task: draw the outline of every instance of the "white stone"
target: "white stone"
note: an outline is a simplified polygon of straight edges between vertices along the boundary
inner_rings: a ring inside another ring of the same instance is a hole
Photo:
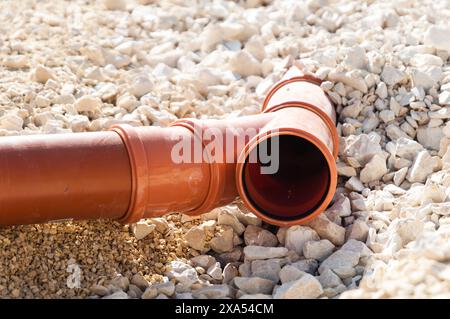
[[[37,82],[44,84],[50,79],[54,79],[55,77],[54,72],[50,69],[42,65],[38,65],[34,70],[33,75],[33,79]]]
[[[158,126],[166,126],[175,121],[177,118],[176,116],[166,110],[162,110],[160,111],[148,106],[147,106],[142,105],[137,108],[139,112],[140,113],[144,115],[151,121],[153,125]]]
[[[351,87],[364,93],[367,93],[368,89],[366,84],[364,80],[359,72],[354,72],[358,70],[354,70],[346,73],[344,72],[331,71],[328,75],[328,79],[331,81],[337,82],[341,82]]]
[[[392,140],[395,141],[400,138],[410,138],[408,135],[397,126],[393,124],[389,124],[386,128],[386,132],[387,136]]]
[[[285,245],[286,239],[286,235],[288,228],[289,227],[279,227],[276,235],[278,240],[279,241],[281,245]]]
[[[303,259],[299,260],[290,264],[292,266],[293,266],[302,271],[311,274],[315,274],[317,270],[318,266],[318,261],[314,259]]]
[[[98,46],[86,46],[88,47],[84,47],[80,48],[80,52],[96,65],[99,66],[104,66],[105,64],[105,58],[103,48]]]
[[[369,63],[368,67],[369,71],[376,74],[380,74],[385,63],[385,59],[383,55],[376,51],[369,51],[367,54],[368,59]]]
[[[103,0],[103,3],[106,9],[111,10],[125,10],[126,8],[126,4],[127,4],[126,0]]]
[[[188,230],[184,236],[184,238],[189,246],[196,250],[197,250],[202,253],[207,251],[206,244],[206,236],[205,229],[196,225]]]
[[[408,138],[400,138],[395,141],[395,155],[408,160],[414,160],[418,153],[424,149],[423,146],[415,141]]]
[[[369,229],[368,225],[362,220],[358,219],[357,218],[347,229],[347,239],[353,239],[364,242],[366,241]]]
[[[275,283],[272,281],[267,279],[256,277],[235,277],[234,280],[234,284],[241,290],[248,294],[271,294]]]
[[[239,74],[244,77],[247,77],[253,75],[261,75],[262,70],[261,69],[261,65],[259,61],[255,57],[245,50],[241,50],[241,51],[234,53],[229,62],[230,67],[231,71]]]
[[[223,35],[222,31],[220,27],[216,25],[208,25],[208,27],[199,35],[199,39],[201,43],[201,50],[205,52],[209,52],[217,46],[217,44],[223,41]]]
[[[401,108],[400,104],[397,101],[394,97],[391,97],[390,100],[389,106],[390,108],[395,114],[397,116],[400,114]]]
[[[430,75],[425,72],[419,70],[414,68],[413,67],[410,71],[412,82],[413,85],[422,87],[425,89],[429,89],[436,85],[437,81],[433,79]]]
[[[368,61],[364,48],[360,46],[356,46],[347,50],[345,59],[344,59],[343,63],[349,70],[356,69],[365,69],[366,66]]]
[[[445,50],[449,52],[450,52],[450,28],[447,26],[437,26],[433,25],[428,28],[424,35],[424,43],[427,45],[435,47],[436,49]]]
[[[337,164],[337,170],[338,174],[342,176],[349,177],[356,176],[356,172],[355,168],[346,165],[341,162]]]
[[[201,267],[205,269],[207,269],[214,265],[216,263],[216,259],[212,256],[208,255],[199,255],[194,257],[193,257],[190,259],[193,266],[197,267]]]
[[[249,275],[263,278],[271,280],[276,283],[280,280],[279,275],[281,268],[281,259],[269,259],[267,260],[255,260],[251,261],[251,271]]]
[[[450,107],[444,107],[436,111],[430,112],[428,114],[431,120],[432,119],[438,120],[442,119],[442,120],[450,118]],[[437,126],[439,126],[438,124]],[[450,101],[449,102],[450,104]],[[429,125],[430,127],[430,124]]]
[[[450,138],[450,121],[448,121],[442,129],[444,135],[448,138]]]
[[[231,289],[228,285],[222,284],[219,285],[216,285],[206,286],[202,288],[195,290],[193,293],[194,298],[203,298],[216,299],[230,297],[232,293]]]
[[[312,299],[317,298],[324,292],[320,283],[316,278],[309,274],[305,274],[299,279],[295,281],[286,283],[280,286],[276,291],[274,295],[274,299]]]
[[[338,198],[333,205],[326,210],[326,214],[328,215],[332,215],[336,214],[337,216],[342,217],[350,216],[352,212],[351,210],[351,206],[349,198],[345,196],[339,196]]]
[[[127,291],[129,287],[130,282],[128,278],[124,276],[120,275],[118,275],[113,279],[112,279],[110,283],[111,285],[120,289],[123,291]]]
[[[371,113],[364,119],[363,123],[363,127],[362,128],[364,133],[372,132],[373,131],[378,127],[379,123],[380,123],[379,118],[375,113]]]
[[[10,113],[0,117],[0,128],[3,129],[11,131],[22,131],[24,122],[22,118],[14,114]]]
[[[382,110],[379,114],[379,118],[385,123],[391,122],[391,121],[395,120],[395,112],[391,110]]]
[[[228,225],[232,227],[235,232],[239,235],[241,235],[245,231],[245,227],[231,211],[225,210],[221,210],[218,215],[218,224],[221,225]]]
[[[191,294],[193,293],[188,292],[184,292],[182,293],[177,293],[176,295],[176,299],[194,299],[193,295]]]
[[[97,284],[90,287],[90,292],[96,295],[103,297],[103,296],[107,296],[109,293],[109,289],[101,285],[97,285]]]
[[[395,172],[393,179],[394,183],[396,186],[400,186],[405,179],[408,171],[408,167],[404,167]]]
[[[136,223],[131,225],[131,229],[133,233],[133,234],[137,240],[140,240],[144,238],[153,232],[156,227],[154,224],[148,224],[148,223],[144,221],[140,221]]]
[[[127,94],[123,95],[117,98],[116,106],[123,108],[130,112],[132,112],[139,104],[135,96]]]
[[[429,54],[415,54],[410,61],[410,64],[417,67],[422,68],[422,67],[435,66],[441,67],[443,64],[443,62],[441,58],[435,55]]]
[[[440,167],[441,163],[440,158],[436,156],[432,157],[426,150],[422,150],[424,151],[419,152],[414,161],[411,168],[410,168],[406,177],[407,180],[412,183],[419,182],[423,183],[429,175]]]
[[[246,245],[264,246],[268,247],[272,247],[277,246],[278,242],[277,238],[274,234],[267,230],[254,225],[248,225],[244,233],[244,240]]]
[[[335,247],[335,245],[328,240],[326,239],[322,239],[324,240],[316,241],[309,241],[304,244],[303,249],[303,254],[306,258],[311,259],[315,259],[319,261],[322,261],[328,257],[333,251]]]
[[[444,91],[439,94],[439,104],[444,105],[450,105],[450,91]]]
[[[300,279],[306,272],[300,270],[296,267],[291,265],[285,265],[281,270],[279,274],[281,283],[283,284],[285,283],[294,281]]]
[[[231,282],[233,279],[239,275],[239,272],[237,267],[231,263],[227,263],[229,264],[226,264],[223,270],[223,283],[227,284]]]
[[[345,183],[345,187],[351,190],[353,190],[359,192],[363,191],[364,187],[364,186],[360,180],[355,176],[353,176]]]
[[[144,277],[144,276],[139,273],[138,273],[132,276],[131,283],[132,284],[138,287],[142,290],[144,290],[149,287],[149,283],[148,282]]]
[[[387,87],[385,83],[383,82],[379,82],[376,89],[375,93],[381,98],[383,99],[387,98],[388,94]]]
[[[314,240],[318,240],[320,239],[317,233],[312,229],[308,227],[296,225],[297,226],[292,226],[287,229],[285,243],[285,247],[298,253],[298,254],[302,254],[304,244],[309,241]]]
[[[444,154],[442,158],[442,168],[445,170],[450,168],[450,146]]]
[[[210,276],[215,280],[222,280],[223,278],[222,274],[222,270],[219,262],[216,262],[216,263],[207,269],[206,273]]]
[[[264,44],[263,40],[259,37],[255,36],[255,37],[250,38],[245,45],[245,50],[252,54],[257,60],[262,61],[264,60],[265,56],[265,51]]]
[[[103,104],[100,98],[88,95],[85,95],[76,100],[75,104],[74,105],[77,111],[81,113],[85,113],[94,114],[100,112],[101,108]]]
[[[129,288],[127,293],[129,297],[130,298],[134,299],[141,298],[143,291],[138,287],[132,284],[130,284]]]
[[[348,106],[344,107],[340,115],[344,118],[349,118],[347,117],[353,118],[357,118],[364,106],[359,100],[355,101],[355,102]]]
[[[132,61],[130,57],[126,55],[119,54],[119,53],[113,50],[109,50],[105,55],[105,63],[108,64],[115,66],[118,69],[123,68],[131,64]]]
[[[321,214],[307,223],[307,225],[316,231],[319,236],[323,239],[327,239],[335,245],[339,246],[343,244],[345,240],[345,228],[342,227],[330,221],[325,214]]]
[[[215,237],[210,241],[210,246],[215,252],[220,253],[230,252],[233,248],[234,246],[233,242],[234,232],[232,227],[230,226],[224,225],[222,226],[223,230],[221,233],[217,233]]]
[[[130,85],[129,92],[136,97],[139,98],[152,91],[152,90],[154,86],[153,82],[147,77],[145,76],[139,76],[134,79]]]
[[[164,274],[170,278],[168,279],[174,278],[178,282],[183,285],[189,288],[194,283],[198,282],[198,278],[196,270],[190,266],[180,261],[173,261],[168,264],[170,270]]]
[[[44,108],[49,106],[51,105],[51,101],[47,97],[42,95],[37,95],[35,99],[35,105],[38,107]]]
[[[244,253],[246,258],[250,260],[263,259],[279,258],[287,256],[288,250],[287,248],[283,247],[274,247],[252,246],[247,246],[245,247],[244,248]]]
[[[348,239],[346,243],[341,247],[341,250],[346,251],[350,251],[358,253],[360,257],[368,257],[372,255],[373,254],[371,250],[362,242],[354,239]]]
[[[346,138],[345,143],[345,147],[343,153],[346,157],[350,157],[356,159],[360,165],[364,165],[369,162],[372,157],[377,154],[380,154],[382,151],[380,144],[381,138],[377,133],[371,132],[373,133],[367,134],[353,135]]]
[[[440,146],[440,141],[443,136],[443,133],[441,128],[437,127],[419,127],[417,130],[417,138],[418,142],[424,146],[424,147],[435,150],[439,150]]]
[[[29,61],[27,56],[23,55],[8,55],[4,60],[2,64],[8,68],[13,69],[21,69],[25,68],[29,66]]]
[[[390,65],[385,65],[381,74],[382,79],[387,85],[392,86],[404,81],[407,79],[407,74],[404,72]]]
[[[341,278],[346,278],[353,277],[356,273],[354,267],[359,263],[360,253],[348,250],[340,249],[332,254],[332,255],[323,261],[319,268],[319,273],[321,274],[328,269],[333,271],[335,273]]]
[[[405,218],[403,219],[395,219],[389,227],[388,232],[395,232],[401,238],[402,242],[402,246],[403,246],[414,240],[423,233],[424,225],[422,221],[411,218]]]
[[[321,273],[317,278],[321,284],[323,288],[331,288],[336,287],[342,284],[342,282],[340,278],[333,271],[329,269],[327,269]]]
[[[253,25],[247,23],[243,20],[240,22],[233,22],[228,20],[220,25],[221,29],[224,39],[229,40],[238,40],[244,42],[257,33],[258,33],[258,29]]]
[[[102,297],[102,299],[129,299],[129,297],[126,292],[122,291],[117,291],[112,294],[107,296]]]
[[[156,288],[154,287],[148,287],[144,292],[141,297],[143,299],[154,299],[158,294],[158,292]]]
[[[360,178],[361,182],[366,183],[367,183],[380,180],[388,171],[385,158],[382,156],[377,154],[369,161],[361,171],[360,174]]]

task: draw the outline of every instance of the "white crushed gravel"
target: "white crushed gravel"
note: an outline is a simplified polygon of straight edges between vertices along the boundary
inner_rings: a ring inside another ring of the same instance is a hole
[[[0,298],[44,297],[137,298],[356,298],[363,297],[450,298],[450,292],[450,123],[450,3],[445,0],[350,1],[344,0],[291,0],[193,1],[186,0],[22,1],[4,0],[0,5],[0,136],[105,130],[115,123],[165,126],[178,117],[221,117],[255,114],[268,90],[294,61],[323,80],[322,87],[337,105],[341,149],[338,161],[339,184],[333,205],[321,216],[307,225],[281,229],[263,224],[238,202],[196,218],[178,215],[144,221],[133,226],[122,226],[114,222],[100,221],[8,227],[0,229]]]

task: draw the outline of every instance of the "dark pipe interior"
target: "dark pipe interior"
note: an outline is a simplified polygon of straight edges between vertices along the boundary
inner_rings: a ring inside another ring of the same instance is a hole
[[[291,220],[303,217],[313,212],[325,199],[330,184],[330,170],[324,155],[314,144],[307,140],[293,135],[283,135],[268,139],[269,158],[276,155],[269,152],[276,149],[270,148],[271,142],[279,142],[279,170],[272,174],[262,174],[260,169],[264,166],[258,146],[254,148],[247,159],[244,167],[243,182],[247,197],[260,212],[272,218],[283,220]],[[252,161],[252,156],[258,161]]]

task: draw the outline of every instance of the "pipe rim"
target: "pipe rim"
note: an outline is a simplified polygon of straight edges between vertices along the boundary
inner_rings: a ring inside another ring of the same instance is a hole
[[[331,118],[322,110],[314,105],[306,102],[293,101],[289,101],[274,106],[269,109],[263,110],[262,114],[263,113],[269,113],[277,111],[285,108],[292,107],[297,107],[306,109],[313,112],[321,118],[326,124],[328,128],[331,133],[333,141],[333,151],[332,153],[336,161],[338,157],[339,149],[339,137],[336,128],[335,124]]]
[[[275,131],[271,130],[264,132],[264,136],[257,135],[247,144],[240,154],[236,169],[236,186],[239,194],[244,203],[253,213],[266,222],[275,225],[282,227],[303,224],[309,221],[324,211],[333,199],[334,191],[337,186],[337,170],[335,160],[333,156],[325,144],[312,134],[302,130],[294,128],[280,128]],[[247,158],[252,150],[262,141],[275,136],[280,136],[283,135],[289,135],[298,137],[308,141],[318,148],[326,160],[330,175],[330,180],[327,192],[322,202],[317,206],[313,212],[303,217],[289,220],[276,219],[259,210],[248,195],[246,189],[244,179],[244,171]]]
[[[275,93],[284,86],[294,82],[308,82],[315,85],[320,86],[323,81],[316,77],[311,75],[305,74],[302,76],[298,76],[287,79],[280,82],[279,82],[273,86],[266,96],[263,103],[262,108],[262,112],[266,112],[267,106],[270,100]],[[328,95],[324,92],[328,99],[331,101]]]

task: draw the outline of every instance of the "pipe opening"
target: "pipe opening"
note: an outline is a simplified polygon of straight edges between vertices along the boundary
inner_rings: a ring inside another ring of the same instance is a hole
[[[281,135],[268,138],[269,154],[271,142],[278,142],[279,147],[278,156],[279,161],[278,170],[271,174],[263,174],[261,168],[265,166],[261,160],[260,144],[251,151],[244,164],[242,180],[246,196],[256,209],[261,213],[272,218],[280,220],[293,220],[302,218],[314,212],[324,201],[329,191],[331,179],[330,167],[325,156],[317,146],[305,138],[292,135]],[[258,160],[249,161],[252,157]],[[269,141],[274,138],[278,141]]]

